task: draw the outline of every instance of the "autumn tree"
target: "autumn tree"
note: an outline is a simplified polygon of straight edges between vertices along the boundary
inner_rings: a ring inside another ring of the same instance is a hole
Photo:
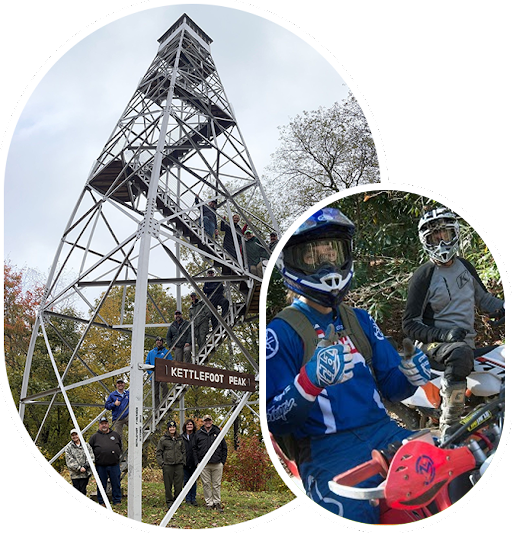
[[[42,287],[37,286],[30,290],[23,287],[23,271],[18,271],[8,262],[4,267],[4,347],[5,359],[9,378],[13,379],[15,374],[19,374],[23,372],[25,358],[35,320],[37,307],[41,297]]]
[[[272,155],[272,162],[266,170],[265,186],[275,212],[284,229],[300,214],[322,199],[343,189],[366,183],[378,182],[380,178],[377,155],[371,132],[363,112],[353,95],[349,94],[348,98],[341,103],[335,102],[331,108],[322,107],[313,111],[306,111],[292,119],[288,125],[280,127],[280,145]]]
[[[10,386],[15,404],[19,403],[22,379],[25,369],[26,358],[38,307],[43,289],[42,285],[26,286],[25,272],[7,263],[4,267],[4,346],[6,366]],[[61,395],[50,394],[28,404],[25,412],[24,423],[30,435],[34,438],[41,451],[49,458],[68,441],[71,419]],[[79,325],[67,322],[59,318],[53,318],[45,325],[48,338],[53,346],[52,355],[59,372],[63,373],[71,355],[71,346],[79,340]],[[54,389],[57,385],[58,381],[42,335],[37,336],[31,365],[28,394]],[[63,310],[67,315],[77,314],[71,307]],[[81,379],[71,370],[70,375],[72,379]],[[50,401],[54,401],[54,408],[48,410]],[[77,415],[82,414],[79,408]]]

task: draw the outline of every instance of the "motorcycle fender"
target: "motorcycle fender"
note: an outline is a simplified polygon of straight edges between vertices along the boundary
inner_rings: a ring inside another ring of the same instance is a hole
[[[497,395],[500,391],[502,383],[502,379],[498,376],[490,372],[473,372],[467,379],[467,385],[472,394],[479,397],[488,397]]]
[[[395,455],[389,467],[388,475],[385,486],[385,497],[389,506],[396,509],[412,510],[425,506],[432,502],[449,482],[462,474],[475,468],[475,458],[467,447],[452,449],[442,449],[426,442],[413,440],[405,443]]]
[[[441,404],[440,389],[440,384],[441,378],[439,377],[416,389],[413,395],[401,402],[409,407],[422,407],[434,409],[438,408]]]

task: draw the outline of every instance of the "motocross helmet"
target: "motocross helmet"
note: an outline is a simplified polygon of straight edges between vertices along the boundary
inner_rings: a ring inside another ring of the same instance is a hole
[[[320,210],[306,220],[293,234],[285,245],[276,262],[276,266],[283,277],[285,285],[292,291],[326,307],[335,307],[340,303],[349,290],[353,274],[352,240],[355,230],[354,224],[338,209],[326,207]]]
[[[420,241],[424,249],[430,258],[435,261],[441,263],[447,263],[454,257],[458,250],[460,230],[456,215],[447,208],[442,207],[426,212],[420,220],[418,225],[418,229]]]

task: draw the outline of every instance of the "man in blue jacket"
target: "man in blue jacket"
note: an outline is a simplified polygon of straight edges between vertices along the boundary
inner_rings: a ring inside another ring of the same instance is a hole
[[[120,377],[116,382],[116,390],[109,395],[105,403],[105,409],[112,411],[113,431],[117,432],[122,438],[123,432],[123,426],[128,426],[129,402],[129,391],[125,389],[126,382]]]
[[[156,358],[161,358],[169,360],[173,359],[170,351],[164,347],[163,338],[159,336],[156,339],[154,348],[148,353],[145,363],[154,366]],[[154,389],[154,401],[155,409],[159,404],[161,399],[167,394],[168,390],[167,382],[159,382],[155,380]],[[153,371],[148,369],[148,375],[152,375]]]

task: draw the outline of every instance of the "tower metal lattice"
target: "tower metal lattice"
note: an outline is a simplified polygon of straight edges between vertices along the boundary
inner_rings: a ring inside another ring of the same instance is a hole
[[[238,354],[258,372],[258,364],[239,337],[237,325],[258,314],[260,277],[249,268],[243,240],[238,237],[232,217],[235,212],[263,244],[268,231],[277,230],[277,226],[217,71],[210,50],[211,39],[184,13],[159,40],[158,53],[140,82],[93,167],[66,226],[51,269],[32,335],[23,378],[19,411],[23,420],[27,404],[41,403],[46,406],[46,414],[35,438],[37,442],[50,410],[64,402],[75,425],[73,390],[85,387],[104,398],[115,375],[129,376],[130,397],[128,452],[128,516],[141,520],[142,447],[175,403],[182,398],[188,387],[182,383],[172,386],[159,405],[147,407],[148,398],[152,401],[144,360],[144,339],[155,336],[151,328],[169,325],[170,319],[148,295],[148,285],[158,284],[175,291],[177,303],[181,307],[182,285],[191,286],[200,296],[218,321],[202,347],[194,346],[194,363],[205,365],[215,362],[215,351],[226,338],[236,346]],[[88,339],[92,334],[115,337],[119,333],[131,336],[131,358],[129,363],[101,373]],[[228,253],[217,236],[209,234],[201,208],[213,199],[217,200],[219,219],[222,214],[235,243],[240,240],[243,245]],[[204,273],[208,267],[217,270],[216,280],[225,283],[230,304],[228,314],[223,316],[204,294],[199,284],[207,280]],[[41,389],[32,366],[36,341],[42,339],[55,376],[55,387]],[[118,313],[101,313],[114,287],[136,287],[133,308],[128,309],[123,295]],[[77,296],[86,308],[86,319],[63,312],[70,296]],[[231,418],[248,402],[250,394],[239,394],[233,405]],[[80,330],[76,343],[66,337],[66,325],[70,321]],[[88,430],[104,412],[98,402],[97,414],[81,432]],[[148,320],[150,306],[161,321]],[[196,268],[189,268],[190,257],[195,257]],[[224,435],[232,422],[230,417],[224,428]],[[56,337],[60,348],[51,344]]]

